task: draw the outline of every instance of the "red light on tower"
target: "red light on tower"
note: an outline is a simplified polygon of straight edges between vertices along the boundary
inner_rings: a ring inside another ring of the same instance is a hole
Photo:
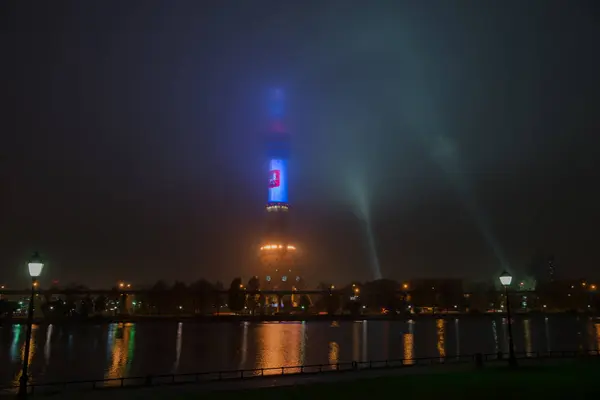
[[[269,187],[269,188],[273,188],[281,186],[280,185],[280,170],[272,170],[271,172],[270,170]]]

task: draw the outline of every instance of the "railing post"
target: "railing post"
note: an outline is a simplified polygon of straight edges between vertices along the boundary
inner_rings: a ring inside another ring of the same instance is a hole
[[[152,375],[147,375],[145,381],[145,385],[148,386],[152,386],[152,383],[153,379]]]
[[[243,379],[244,377],[244,370],[241,370],[240,373],[240,378]]]
[[[120,378],[121,383],[121,387],[124,387],[124,378]]]
[[[284,375],[284,367],[281,367],[281,374]]]

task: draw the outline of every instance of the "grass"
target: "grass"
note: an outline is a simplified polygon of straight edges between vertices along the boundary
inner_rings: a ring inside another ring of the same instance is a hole
[[[269,388],[220,393],[214,397],[221,399],[267,400],[274,399],[360,399],[387,398],[421,399],[432,398],[447,398],[516,399],[552,399],[556,398],[573,399],[600,393],[600,362],[554,366],[520,367],[513,371],[506,368],[490,368],[474,371],[425,374],[415,374],[340,382]]]

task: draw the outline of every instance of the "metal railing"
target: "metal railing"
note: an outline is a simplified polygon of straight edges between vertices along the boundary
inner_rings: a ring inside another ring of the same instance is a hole
[[[56,382],[33,382],[28,385],[29,393],[52,391],[63,391],[73,389],[96,389],[146,387],[164,385],[211,383],[222,381],[253,379],[278,376],[291,376],[328,373],[402,368],[418,366],[474,363],[477,367],[487,363],[507,360],[508,354],[500,353],[480,353],[469,355],[462,355],[438,357],[342,362],[343,363],[291,366],[206,372],[174,374],[164,374],[128,377]],[[517,359],[543,360],[584,358],[596,358],[600,361],[600,350],[591,350],[589,351],[558,351],[536,352],[515,352]],[[1,387],[5,391],[16,390],[18,385]]]

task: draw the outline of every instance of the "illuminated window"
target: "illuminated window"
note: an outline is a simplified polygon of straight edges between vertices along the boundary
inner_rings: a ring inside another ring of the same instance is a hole
[[[285,282],[287,281],[287,276],[283,275],[285,276],[282,276],[282,281]]]

